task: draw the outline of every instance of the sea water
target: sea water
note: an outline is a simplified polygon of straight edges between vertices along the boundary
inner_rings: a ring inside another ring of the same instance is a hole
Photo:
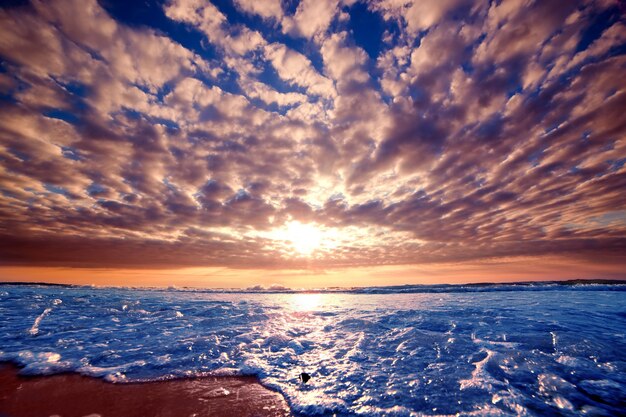
[[[24,374],[45,374],[74,371],[120,383],[210,374],[225,375],[235,374],[256,375],[265,386],[282,392],[296,415],[414,416],[429,415],[622,415],[626,413],[626,285],[572,285],[540,284],[527,286],[510,285],[467,287],[391,287],[305,293],[294,291],[222,291],[101,288],[30,285],[0,285],[0,360],[22,364]],[[302,371],[313,377],[305,385],[297,378]]]

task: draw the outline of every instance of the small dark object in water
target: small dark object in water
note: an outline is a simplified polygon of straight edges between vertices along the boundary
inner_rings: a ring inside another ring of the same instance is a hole
[[[307,383],[307,381],[311,379],[311,376],[308,374],[304,372],[302,372],[299,377],[299,378],[303,383]]]

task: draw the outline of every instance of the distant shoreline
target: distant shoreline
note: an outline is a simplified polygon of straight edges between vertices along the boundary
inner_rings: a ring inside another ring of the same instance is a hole
[[[408,284],[389,286],[351,287],[330,287],[311,289],[303,289],[283,287],[277,288],[270,287],[236,288],[220,288],[173,286],[168,287],[162,286],[108,286],[52,283],[46,282],[0,281],[0,286],[41,286],[65,288],[114,289],[168,291],[222,293],[281,294],[298,293],[347,293],[356,294],[405,293],[462,292],[471,290],[466,292],[482,292],[481,289],[512,290],[526,288],[542,289],[555,286],[564,287],[599,285],[608,286],[626,286],[626,280],[620,279],[573,279],[569,280],[537,281],[498,282],[455,284]]]

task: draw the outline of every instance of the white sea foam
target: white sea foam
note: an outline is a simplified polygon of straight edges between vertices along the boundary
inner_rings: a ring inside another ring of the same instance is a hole
[[[257,374],[262,383],[283,393],[294,411],[304,415],[411,416],[462,415],[473,416],[619,414],[626,405],[626,352],[625,291],[565,289],[551,284],[549,290],[469,291],[397,294],[381,291],[358,290],[364,294],[330,292],[323,294],[260,293],[224,293],[184,290],[147,290],[6,286],[0,307],[0,360],[11,360],[24,365],[26,374],[45,374],[71,370],[117,382],[169,379],[179,376]],[[299,380],[300,372],[307,372],[312,378],[306,385]],[[234,394],[216,390],[215,396]]]
[[[35,320],[33,324],[29,330],[28,329],[29,334],[33,335],[37,335],[39,331],[39,326],[44,317],[48,315],[52,310],[52,308],[46,308]]]

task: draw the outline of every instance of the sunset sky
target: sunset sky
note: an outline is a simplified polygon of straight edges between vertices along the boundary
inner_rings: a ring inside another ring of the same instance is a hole
[[[595,1],[341,0],[197,0],[147,1],[43,0],[2,2],[0,16],[0,279],[112,285],[192,285],[212,287],[285,286],[302,287],[626,277],[626,7],[618,1]]]

